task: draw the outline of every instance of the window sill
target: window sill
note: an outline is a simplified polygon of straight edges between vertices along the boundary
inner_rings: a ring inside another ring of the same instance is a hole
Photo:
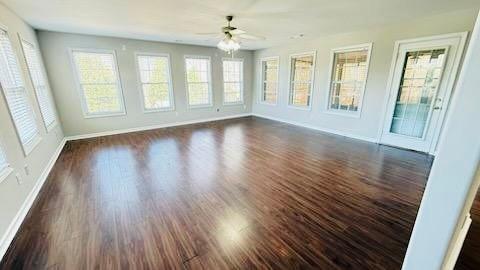
[[[360,112],[356,112],[354,113],[338,110],[330,109],[325,110],[327,111],[323,111],[327,114],[333,115],[346,117],[353,118],[360,118]]]
[[[244,105],[244,102],[242,101],[238,102],[234,102],[226,103],[224,101],[223,105],[226,106],[235,106]]]
[[[25,145],[23,145],[23,148],[25,157],[29,155],[39,144],[40,143],[42,138],[41,137],[37,135],[32,141]]]
[[[49,133],[50,132],[58,126],[58,122],[56,119],[53,123],[47,126],[46,127],[47,133]]]
[[[0,183],[2,183],[13,171],[13,169],[12,168],[8,166],[9,167],[4,168],[1,172],[0,170]]]
[[[144,114],[157,113],[166,112],[170,112],[175,111],[175,108],[174,107],[170,107],[168,108],[151,109],[144,109],[143,112]]]
[[[307,111],[311,111],[311,106],[301,106],[293,105],[289,105],[286,107],[293,109]]]
[[[188,107],[189,111],[191,109],[197,109],[208,108],[212,108],[213,106],[213,104],[207,104],[203,105],[189,105]]]
[[[85,119],[98,118],[114,117],[119,116],[125,116],[126,114],[126,112],[117,112],[115,113],[97,114],[85,114],[84,117]]]
[[[275,106],[277,105],[277,103],[265,102],[259,101],[258,103],[262,105]]]

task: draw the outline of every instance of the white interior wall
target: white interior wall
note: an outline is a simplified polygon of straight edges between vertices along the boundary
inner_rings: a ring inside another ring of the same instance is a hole
[[[468,202],[470,192],[478,187],[478,182],[475,182],[475,176],[480,167],[480,125],[475,120],[480,114],[480,108],[478,104],[480,97],[479,87],[480,83],[480,16],[477,22],[456,91],[453,96],[452,107],[446,123],[443,138],[438,150],[422,200],[405,258],[402,269],[409,270],[429,270],[444,269],[448,262],[445,258],[450,259],[448,251],[453,249],[465,218],[464,208],[471,206],[471,196]]]
[[[239,51],[235,53],[234,58],[244,58],[244,105],[223,105],[223,85],[222,58],[228,56],[216,48],[199,46],[104,37],[43,31],[38,31],[38,38],[43,53],[45,64],[49,74],[52,87],[66,136],[77,135],[168,124],[212,118],[233,116],[251,112],[251,83],[253,79],[253,51]],[[75,80],[69,54],[69,48],[89,48],[115,50],[126,108],[126,115],[122,116],[95,118],[84,119],[80,103],[80,95]],[[143,113],[141,98],[136,69],[135,52],[168,53],[171,60],[175,110],[165,112]],[[199,55],[211,57],[212,73],[212,85],[214,106],[210,108],[202,108],[188,109],[186,98],[184,55]]]
[[[61,143],[64,137],[60,122],[53,130],[47,133],[45,129],[32,84],[29,75],[26,63],[24,59],[19,37],[20,36],[38,47],[37,39],[34,30],[21,19],[8,9],[0,4],[0,25],[7,30],[10,38],[20,66],[28,95],[36,116],[36,122],[41,138],[40,142],[27,157],[25,157],[20,143],[17,136],[14,125],[10,116],[3,93],[0,96],[0,141],[6,153],[7,159],[14,171],[5,180],[0,183],[0,258],[8,246],[8,242],[15,232],[15,228],[21,221],[21,215],[28,209],[22,208],[26,200],[27,203],[35,197],[30,195],[33,190],[35,193],[36,184],[42,181],[42,174],[49,164],[50,159],[55,155],[55,151]],[[15,175],[19,174],[22,179],[22,185],[18,184]],[[27,176],[23,166],[28,166],[30,172]]]
[[[477,9],[471,9],[447,13],[398,24],[374,27],[366,30],[311,39],[299,39],[287,45],[256,51],[254,57],[255,65],[253,114],[269,117],[288,122],[296,123],[314,128],[370,141],[377,141],[379,131],[383,125],[383,111],[388,93],[387,84],[395,41],[400,40],[449,33],[471,31],[474,25]],[[369,70],[364,97],[362,110],[360,118],[328,113],[326,110],[331,56],[331,49],[366,43],[373,43]],[[288,106],[289,55],[316,50],[316,61],[314,86],[311,109],[307,110],[296,109]],[[273,56],[280,56],[279,94],[277,105],[266,105],[259,102],[261,73],[260,58]]]

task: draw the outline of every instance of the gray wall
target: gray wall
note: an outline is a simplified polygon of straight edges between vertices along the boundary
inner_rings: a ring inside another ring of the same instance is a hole
[[[298,39],[283,46],[256,51],[254,56],[255,62],[254,100],[253,113],[272,117],[286,121],[295,122],[317,128],[331,131],[356,137],[375,141],[382,124],[382,114],[388,89],[387,84],[395,41],[397,40],[455,32],[472,31],[476,15],[477,9],[472,9],[443,14],[414,21],[410,21],[399,24],[378,27],[356,32],[312,39]],[[361,117],[357,118],[326,113],[326,107],[331,53],[331,49],[372,42],[373,46],[368,77],[365,92]],[[289,55],[313,50],[317,52],[312,106],[312,110],[301,110],[293,108],[287,106],[288,98],[288,77]],[[260,58],[269,56],[280,56],[279,98],[276,106],[259,104],[260,82]]]
[[[218,117],[222,117],[251,112],[251,93],[253,77],[253,51],[240,51],[235,54],[235,58],[244,58],[244,95],[245,105],[223,105],[222,94],[223,89],[222,66],[221,62],[222,58],[227,56],[216,48],[125,39],[53,32],[39,31],[38,36],[54,94],[66,135],[68,136],[156,125]],[[75,82],[69,54],[69,48],[79,48],[112,49],[116,51],[127,114],[123,116],[85,119],[81,109],[79,92]],[[140,91],[138,85],[134,54],[137,52],[170,53],[172,69],[173,87],[175,102],[175,111],[152,113],[143,113]],[[212,85],[214,106],[210,108],[192,109],[187,109],[186,97],[184,62],[184,55],[201,55],[210,56],[212,60]]]
[[[34,90],[32,85],[24,58],[19,39],[19,35],[33,44],[37,44],[36,35],[32,28],[25,23],[12,12],[0,4],[0,24],[7,28],[12,44],[14,51],[17,55],[28,94],[36,116],[36,121],[41,137],[41,141],[26,158],[24,155],[22,147],[17,137],[16,132],[7,107],[3,94],[0,94],[0,141],[6,153],[7,159],[14,171],[7,179],[0,183],[0,239],[4,237],[8,227],[14,219],[28,195],[31,191],[53,155],[63,138],[63,132],[60,124],[48,133],[46,132],[38,105],[36,101]],[[22,178],[23,182],[20,186],[14,177],[18,173]],[[29,166],[30,174],[26,175],[24,168],[25,165]]]

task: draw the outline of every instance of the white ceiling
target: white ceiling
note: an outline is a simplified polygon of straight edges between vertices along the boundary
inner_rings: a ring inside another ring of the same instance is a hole
[[[212,46],[219,40],[194,34],[219,31],[221,26],[225,25],[225,15],[235,14],[233,25],[252,34],[266,37],[265,41],[242,41],[242,48],[255,49],[270,47],[292,41],[289,37],[304,33],[305,38],[330,34],[338,32],[347,32],[379,24],[385,24],[427,16],[459,9],[464,9],[479,6],[479,0],[0,0],[35,28],[47,30],[131,38]]]

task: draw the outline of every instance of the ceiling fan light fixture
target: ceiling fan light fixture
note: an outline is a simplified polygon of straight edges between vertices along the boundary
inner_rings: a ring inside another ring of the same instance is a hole
[[[236,51],[240,49],[240,44],[227,35],[226,37],[217,44],[217,46],[219,49],[229,53]]]

